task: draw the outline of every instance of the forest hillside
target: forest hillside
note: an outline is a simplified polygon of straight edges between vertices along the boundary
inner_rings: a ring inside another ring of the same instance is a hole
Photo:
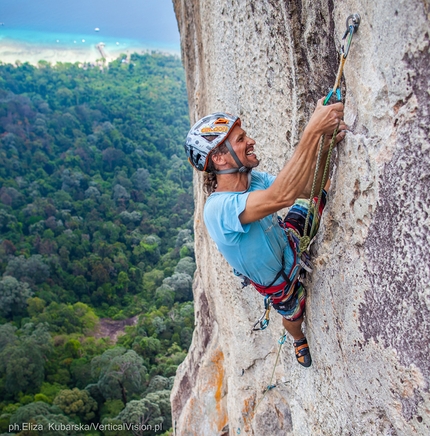
[[[0,433],[11,430],[17,435],[25,422],[46,426],[36,434],[64,435],[64,429],[48,432],[47,423],[70,425],[69,435],[85,434],[73,424],[87,425],[119,423],[142,424],[167,430],[171,427],[169,396],[177,366],[184,358],[190,345],[194,322],[191,284],[195,268],[192,227],[193,206],[191,169],[185,159],[182,143],[189,126],[188,110],[183,67],[178,57],[154,53],[121,58],[103,67],[87,64],[59,64],[52,66],[42,61],[35,67],[28,64],[0,64]],[[117,426],[115,430],[84,432],[95,435],[128,435],[134,433]],[[141,429],[137,434],[154,434]]]

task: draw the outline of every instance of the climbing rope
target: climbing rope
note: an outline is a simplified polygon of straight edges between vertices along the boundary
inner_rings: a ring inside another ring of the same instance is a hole
[[[331,157],[339,127],[339,123],[333,133],[328,151],[317,202],[315,209],[313,203],[319,170],[324,150],[325,136],[321,137],[317,159],[309,201],[309,205],[304,228],[303,236],[299,236],[299,256],[308,249],[311,242],[310,236],[312,233],[316,224],[316,219],[313,220],[312,227],[308,235],[309,220],[313,209],[314,209],[314,217],[319,208],[321,201],[323,191],[329,170]],[[333,96],[336,96],[337,101],[341,101],[341,91],[340,86],[345,63],[351,44],[353,35],[358,29],[361,19],[359,14],[351,14],[346,21],[346,30],[342,40],[347,39],[346,43],[346,47],[342,46],[340,50],[340,61],[338,70],[333,88],[329,92],[324,100],[323,105],[327,105]]]
[[[270,380],[268,385],[263,392],[263,396],[261,398],[258,402],[253,410],[253,414],[255,414],[259,406],[268,392],[274,388],[276,387],[276,385],[272,383],[276,367],[278,363],[282,346],[285,342],[286,338],[286,330],[284,329],[283,333],[279,340],[278,341],[279,344],[278,351],[275,362],[272,372]]]

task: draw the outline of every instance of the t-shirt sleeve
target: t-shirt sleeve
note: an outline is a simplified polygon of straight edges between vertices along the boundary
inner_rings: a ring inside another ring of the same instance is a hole
[[[249,224],[242,225],[239,218],[240,214],[245,210],[246,206],[246,202],[250,193],[248,192],[245,193],[235,194],[227,197],[225,200],[221,219],[222,219],[224,228],[233,232],[247,232],[249,228]]]
[[[224,195],[218,195],[208,201],[205,207],[204,216],[206,225],[211,234],[212,232],[218,235],[218,231],[224,234],[231,233],[246,233],[249,229],[249,224],[242,225],[239,218],[240,214],[245,210],[247,198],[248,198],[249,192]]]

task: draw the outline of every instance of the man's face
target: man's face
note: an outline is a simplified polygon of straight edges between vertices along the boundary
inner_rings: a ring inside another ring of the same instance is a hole
[[[255,140],[247,136],[246,132],[239,126],[237,124],[233,129],[228,138],[231,144],[233,149],[244,166],[251,168],[258,167],[259,161],[254,151]],[[232,165],[233,167],[237,166],[232,158],[233,162]]]

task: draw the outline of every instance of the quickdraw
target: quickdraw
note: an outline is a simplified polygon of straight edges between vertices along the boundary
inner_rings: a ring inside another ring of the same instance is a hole
[[[346,48],[342,46],[339,53],[340,57],[340,61],[338,70],[334,86],[329,92],[326,97],[323,103],[325,106],[329,102],[333,95],[336,95],[337,101],[341,101],[341,95],[340,84],[341,80],[346,59],[348,55],[354,33],[358,30],[361,20],[360,14],[351,14],[346,21],[346,30],[343,36],[342,40],[345,40],[347,38],[346,44]]]
[[[266,296],[264,300],[265,311],[264,312],[260,318],[256,321],[252,329],[252,331],[257,331],[264,330],[268,327],[270,320],[269,316],[271,307],[270,302],[270,296]]]

